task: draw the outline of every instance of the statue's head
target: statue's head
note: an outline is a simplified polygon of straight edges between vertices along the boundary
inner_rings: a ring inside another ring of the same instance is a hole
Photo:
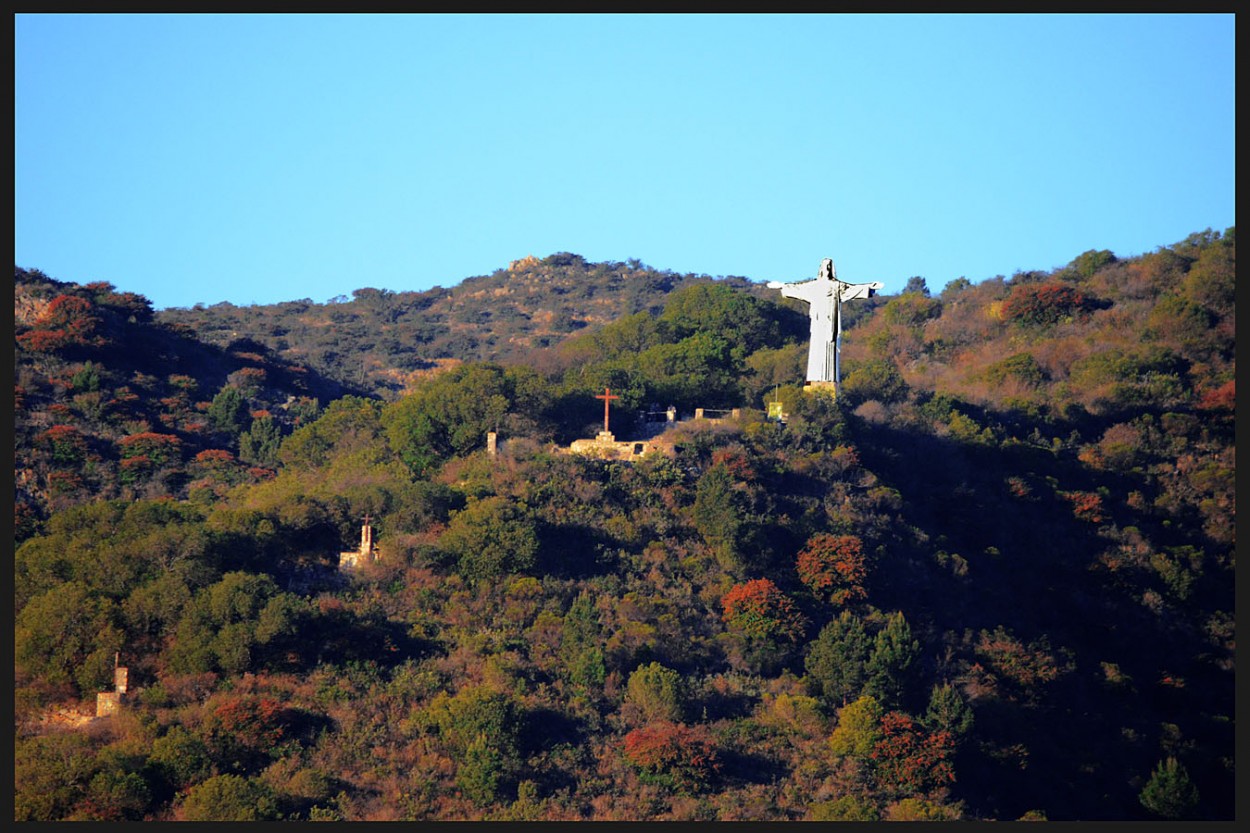
[[[824,258],[821,262],[818,274],[818,279],[832,280],[836,280],[836,271],[833,262],[831,258]]]

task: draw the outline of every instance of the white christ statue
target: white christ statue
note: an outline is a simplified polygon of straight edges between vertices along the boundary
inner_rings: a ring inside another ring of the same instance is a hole
[[[766,284],[769,288],[780,289],[783,296],[808,302],[810,319],[810,342],[806,377],[808,384],[833,382],[836,394],[840,379],[841,302],[871,297],[885,285],[880,282],[850,284],[838,280],[832,259],[824,258],[821,263],[817,278],[800,282],[787,284],[773,281]]]

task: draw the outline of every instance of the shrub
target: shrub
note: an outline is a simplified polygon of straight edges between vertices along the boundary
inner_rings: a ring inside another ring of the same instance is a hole
[[[653,662],[648,665],[638,667],[631,673],[627,685],[626,702],[637,710],[645,722],[676,722],[682,718],[685,695],[685,685],[680,673],[657,662]]]
[[[1056,281],[1048,283],[1016,285],[1003,303],[1001,313],[1005,320],[1027,325],[1049,326],[1069,318],[1085,314],[1094,308],[1094,300],[1076,288]]]
[[[669,785],[685,790],[694,790],[706,787],[721,767],[716,746],[705,726],[690,727],[680,723],[661,722],[633,730],[624,738],[624,750],[627,760],[640,771],[645,780]]]
[[[261,821],[276,820],[280,818],[277,797],[269,786],[257,778],[246,778],[236,775],[227,774],[213,777],[189,790],[178,809],[177,816],[180,821]]]

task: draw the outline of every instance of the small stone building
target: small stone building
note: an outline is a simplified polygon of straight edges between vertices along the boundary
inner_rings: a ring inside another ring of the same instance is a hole
[[[128,690],[128,668],[119,665],[119,654],[115,659],[114,690],[107,692],[101,692],[97,694],[96,717],[103,717],[115,714],[119,711],[122,699]]]
[[[373,532],[369,517],[365,516],[361,532],[361,541],[358,549],[353,551],[340,552],[339,570],[351,570],[363,563],[370,563],[376,560],[377,554],[373,541]]]

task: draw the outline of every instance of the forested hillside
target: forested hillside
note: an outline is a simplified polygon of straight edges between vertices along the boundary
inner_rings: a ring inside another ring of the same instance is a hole
[[[558,343],[571,334],[604,325],[623,316],[645,311],[658,312],[669,292],[710,278],[657,270],[638,261],[590,263],[577,254],[557,253],[540,260],[527,256],[487,276],[470,277],[450,289],[438,287],[420,292],[361,287],[321,305],[307,299],[272,305],[236,306],[227,302],[158,311],[157,320],[193,327],[203,340],[223,346],[240,337],[255,339],[290,361],[302,363],[344,383],[392,399],[429,373],[460,361],[512,361],[528,359],[536,350]],[[745,290],[760,290],[744,278],[721,278],[720,282]]]
[[[841,399],[801,392],[808,323],[802,308],[740,280],[674,279],[607,310],[569,303],[578,327],[534,329],[497,363],[464,354],[447,368],[347,391],[318,380],[308,337],[238,330],[244,346],[202,344],[136,295],[17,270],[16,818],[21,819],[776,819],[1232,819],[1234,803],[1235,233],[1204,232],[1137,258],[1090,250],[1059,269],[930,290],[917,278],[899,295],[861,303],[845,340]],[[568,455],[560,447],[601,428],[603,387],[616,392],[612,430],[629,439],[654,407],[744,409],[740,421],[678,423],[659,451],[628,463]],[[562,255],[496,272],[489,296],[518,300],[544,268],[551,283],[577,257]],[[132,685],[118,715],[66,726],[64,710],[93,713],[96,693],[110,687],[117,653]],[[357,545],[362,517],[371,518],[380,557],[347,575],[336,571],[338,552]],[[390,352],[353,342],[384,375]],[[327,311],[376,302],[357,300],[307,310],[306,328]],[[762,418],[765,401],[785,402],[784,425]],[[497,456],[486,453],[487,431],[504,439]],[[259,321],[268,308],[250,308],[233,321]]]

